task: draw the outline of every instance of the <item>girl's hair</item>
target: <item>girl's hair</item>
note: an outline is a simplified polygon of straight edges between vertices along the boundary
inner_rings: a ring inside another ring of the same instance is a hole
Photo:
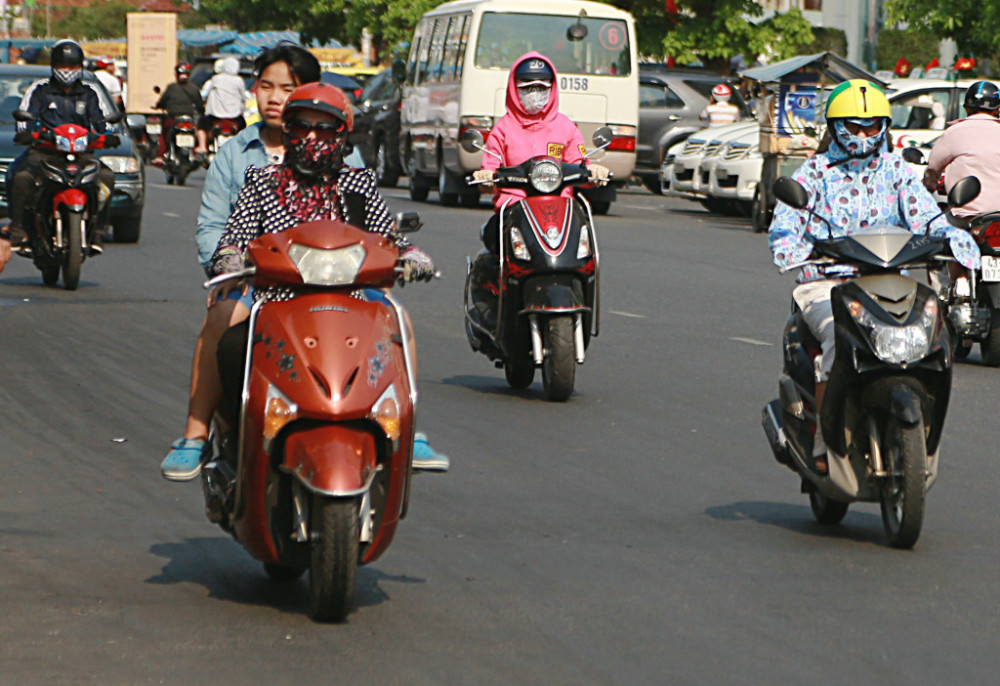
[[[268,67],[277,62],[286,62],[297,86],[307,83],[320,81],[321,69],[318,59],[308,51],[300,46],[289,42],[282,42],[273,48],[267,49],[256,58],[254,64],[254,75],[258,80],[261,75]]]

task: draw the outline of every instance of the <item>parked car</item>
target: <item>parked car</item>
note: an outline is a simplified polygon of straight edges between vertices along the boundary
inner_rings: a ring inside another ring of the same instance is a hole
[[[746,216],[750,215],[754,193],[761,178],[762,168],[762,159],[759,148],[759,129],[753,127],[741,136],[728,142],[720,151],[705,192],[711,197],[734,204]]]
[[[759,126],[756,121],[751,120],[701,130],[687,138],[682,150],[673,160],[669,168],[663,167],[664,178],[669,178],[669,195],[697,200],[702,200],[707,196],[702,189],[699,168],[703,157],[714,152],[731,139],[749,131],[759,131]]]
[[[698,117],[709,103],[712,88],[719,83],[732,83],[732,79],[702,69],[679,69],[657,64],[640,64],[639,77],[639,122],[636,146],[636,165],[633,173],[641,178],[646,187],[656,193],[660,192],[659,168],[666,150],[673,145],[705,127],[706,123]],[[745,118],[751,116],[746,104],[735,87],[731,102],[740,108]]]
[[[321,73],[321,82],[335,86],[343,91],[348,97],[352,103],[356,103],[362,92],[362,86],[357,80],[350,76],[335,72],[325,71]]]
[[[133,243],[139,240],[144,202],[145,182],[144,169],[124,119],[113,127],[121,139],[118,147],[94,151],[95,157],[115,173],[115,187],[111,202],[110,220],[115,242]],[[0,69],[0,172],[6,180],[8,166],[27,148],[13,143],[16,127],[12,114],[18,109],[24,93],[34,81],[50,76],[51,71],[48,66],[1,64]],[[104,106],[113,112],[116,108],[107,93],[91,72],[85,72],[84,78],[98,85],[98,90]],[[0,184],[0,216],[8,216],[7,192],[7,183]]]
[[[391,68],[387,68],[367,80],[354,110],[354,128],[349,140],[360,151],[368,168],[374,170],[380,185],[395,187],[402,172],[402,168],[399,154],[401,90],[393,79]]]

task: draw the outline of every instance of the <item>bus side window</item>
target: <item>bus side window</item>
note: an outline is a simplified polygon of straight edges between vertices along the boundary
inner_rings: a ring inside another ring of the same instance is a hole
[[[407,73],[406,80],[411,86],[416,84],[418,60],[423,38],[419,33],[415,35],[407,66]]]
[[[445,34],[447,30],[448,17],[444,17],[436,19],[434,30],[431,36],[427,66],[427,80],[432,82],[441,81],[441,72]]]
[[[441,72],[441,81],[453,81],[455,72],[455,64],[457,53],[458,44],[460,39],[459,26],[462,20],[462,16],[453,16],[450,20],[445,36]]]
[[[462,75],[466,49],[468,40],[468,33],[471,22],[471,15],[465,14],[461,23],[459,37],[459,44],[456,57],[455,72],[455,76],[456,80],[461,79]]]
[[[422,36],[418,61],[417,76],[417,82],[423,83],[429,79],[430,73],[430,68],[429,63],[433,31],[435,26],[435,19],[430,19],[425,21],[424,26],[421,32]]]

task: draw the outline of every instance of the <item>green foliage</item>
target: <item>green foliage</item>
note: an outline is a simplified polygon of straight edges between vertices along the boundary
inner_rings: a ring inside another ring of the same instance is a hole
[[[126,34],[126,13],[135,11],[134,3],[123,0],[93,0],[88,6],[72,8],[66,15],[59,19],[52,19],[50,23],[51,35],[72,38],[79,40],[86,39],[119,38]],[[32,33],[36,36],[46,36],[46,13],[36,6],[32,16]]]
[[[886,5],[888,20],[892,22],[907,22],[912,29],[922,30],[934,35],[934,42],[941,38],[951,38],[955,40],[961,54],[984,56],[996,54],[1000,47],[1000,33],[996,28],[1000,19],[1000,0],[887,0]]]
[[[846,33],[842,29],[819,27],[812,27],[812,32],[814,36],[813,42],[807,45],[802,46],[800,50],[801,54],[814,54],[828,51],[837,54],[838,56],[846,58],[848,49],[848,43]],[[880,43],[885,33],[880,33]]]
[[[906,58],[914,68],[924,66],[939,55],[939,42],[937,37],[933,34],[916,29],[899,30],[895,29],[883,29],[879,35],[877,58],[877,69],[893,69],[900,57]]]

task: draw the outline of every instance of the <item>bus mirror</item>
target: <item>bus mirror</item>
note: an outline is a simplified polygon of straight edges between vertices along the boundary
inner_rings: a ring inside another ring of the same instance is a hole
[[[404,82],[406,78],[406,63],[401,59],[398,58],[392,61],[392,72],[391,72],[393,80],[398,84]]]
[[[460,144],[465,151],[471,153],[483,148],[484,140],[482,134],[479,130],[471,128],[465,130],[460,139]]]
[[[588,34],[588,28],[582,23],[583,17],[587,16],[585,10],[581,10],[577,23],[570,26],[567,30],[567,39],[572,42],[582,41]]]
[[[607,126],[600,126],[594,133],[592,139],[593,143],[598,150],[605,148],[613,141],[613,134],[611,128]]]

